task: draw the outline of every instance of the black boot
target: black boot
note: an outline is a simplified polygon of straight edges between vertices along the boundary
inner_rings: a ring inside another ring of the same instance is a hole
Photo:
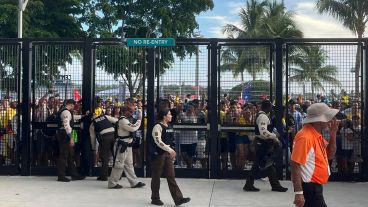
[[[261,190],[257,188],[252,185],[245,185],[243,188],[244,191],[253,192],[258,192]]]
[[[191,200],[188,196],[187,198],[182,198],[177,201],[175,201],[175,205],[178,206],[182,204],[187,203]]]
[[[153,200],[152,199],[151,204],[161,206],[165,204],[160,200],[159,199],[157,200]]]
[[[58,176],[58,177],[57,181],[62,182],[70,182],[70,179],[69,179],[64,176]]]
[[[284,187],[283,188],[280,184],[280,186],[274,187],[273,186],[272,191],[279,192],[285,192],[289,189]]]
[[[131,188],[141,188],[145,186],[146,186],[146,184],[142,182],[139,182],[134,186]]]
[[[73,181],[78,180],[83,180],[87,177],[78,175],[76,176],[72,176],[72,179]]]
[[[98,178],[97,176],[97,180],[100,181],[107,181],[109,179],[106,177],[99,176]]]

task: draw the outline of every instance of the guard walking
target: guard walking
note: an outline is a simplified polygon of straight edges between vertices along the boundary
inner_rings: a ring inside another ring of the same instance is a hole
[[[132,143],[133,139],[132,136],[132,132],[138,130],[141,124],[142,116],[141,114],[135,124],[130,123],[129,118],[131,118],[133,111],[132,107],[124,106],[121,109],[121,115],[122,115],[116,123],[116,132],[117,136],[114,144],[113,151],[113,157],[114,159],[113,166],[110,177],[108,183],[108,189],[119,189],[123,187],[117,183],[120,180],[123,170],[132,188],[140,188],[146,185],[142,182],[139,182],[135,173],[133,164]]]
[[[74,120],[80,119],[83,117],[80,115],[73,115],[73,110],[76,103],[73,99],[69,99],[65,101],[65,106],[62,107],[58,113],[58,121],[61,127],[57,132],[56,136],[58,141],[59,147],[59,158],[57,163],[58,179],[59,182],[68,182],[71,180],[65,177],[65,172],[66,164],[68,164],[72,180],[81,180],[85,178],[84,176],[80,176],[77,172],[76,167],[74,160],[74,140],[72,136],[72,128],[74,125]]]
[[[160,178],[164,170],[171,195],[173,199],[176,206],[189,202],[191,198],[184,198],[175,180],[175,174],[173,162],[174,162],[176,156],[176,152],[170,147],[173,141],[168,135],[167,131],[168,123],[170,123],[172,119],[171,113],[169,109],[161,109],[158,113],[158,118],[159,122],[154,126],[152,133],[152,138],[149,138],[148,142],[149,148],[149,153],[151,161],[152,176],[151,185],[151,189],[152,193],[151,198],[151,203],[160,206],[164,204],[160,199],[159,191],[160,187]]]
[[[92,151],[96,152],[96,137],[100,147],[100,153],[101,157],[102,165],[100,172],[100,174],[97,178],[97,180],[102,181],[108,181],[108,164],[110,156],[110,151],[111,153],[115,142],[115,130],[114,125],[118,120],[117,118],[102,114],[99,116],[95,115],[92,120],[89,130],[91,142]]]
[[[282,187],[277,177],[276,170],[274,163],[275,148],[279,147],[280,142],[275,133],[273,133],[274,127],[271,123],[269,116],[271,116],[273,104],[268,100],[264,100],[261,104],[261,109],[256,116],[256,127],[255,131],[256,137],[254,141],[256,153],[254,163],[245,184],[243,188],[244,191],[252,191],[256,192],[260,190],[254,186],[254,181],[255,177],[259,172],[261,170],[265,170],[269,179],[272,189],[272,191],[285,192],[289,189]]]

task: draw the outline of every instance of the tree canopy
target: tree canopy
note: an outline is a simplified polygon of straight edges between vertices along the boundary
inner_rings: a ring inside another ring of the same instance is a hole
[[[329,14],[340,21],[347,28],[357,35],[358,38],[362,38],[364,35],[368,20],[368,0],[318,0],[316,5],[319,12],[321,13],[325,13]],[[357,94],[360,90],[359,86],[361,54],[360,51],[360,47],[357,47],[356,59],[355,68],[355,91]]]
[[[212,0],[116,0],[65,0],[61,1],[49,0],[31,0],[24,13],[24,37],[59,37],[63,38],[86,37],[109,37],[129,37],[165,37],[182,38],[194,36],[198,24],[195,17],[200,13],[213,8],[214,4]],[[113,74],[115,78],[122,77],[132,95],[140,89],[142,73],[145,66],[144,54],[124,48],[118,51],[108,47],[100,47],[97,51],[97,66],[103,68],[108,74]],[[42,51],[35,53],[43,60],[48,60],[46,64],[36,60],[40,70],[36,77],[47,80],[55,80],[58,68],[63,67],[72,60],[72,56],[82,52],[73,50],[65,51],[60,55],[55,56],[53,61],[50,60],[50,50],[54,50],[58,54],[61,47],[55,45],[53,49],[44,47]],[[12,38],[17,36],[17,18],[18,2],[10,0],[0,0],[0,37]],[[181,58],[187,53],[193,53],[197,50],[193,47],[175,47],[170,50],[161,51],[163,58],[156,60],[161,62],[159,75],[169,67],[174,58],[174,52]],[[116,55],[129,58],[122,60],[116,60]],[[141,68],[129,68],[133,66],[141,65]],[[136,87],[137,91],[131,89]],[[117,61],[124,61],[117,64]]]
[[[87,28],[87,35],[91,37],[130,37],[153,38],[163,37],[186,38],[193,37],[198,26],[195,16],[200,13],[213,8],[213,0],[158,0],[154,1],[150,0],[98,0],[96,1],[87,1],[82,4],[83,10],[85,12],[79,20],[85,24]],[[132,96],[137,95],[140,91],[142,87],[145,68],[145,53],[144,49],[138,50],[117,45],[115,46],[99,46],[96,51],[97,65],[110,74],[113,74],[115,80],[122,79]],[[156,56],[156,62],[160,64],[156,67],[159,71],[157,75],[164,73],[169,68],[174,60],[174,52],[179,57],[183,57],[187,54],[196,53],[196,49],[193,45],[188,47],[173,47],[158,51],[160,54]],[[116,50],[117,46],[120,49]]]
[[[327,53],[321,46],[317,45],[313,45],[311,46],[300,46],[296,47],[292,59],[290,70],[290,76],[289,80],[296,82],[300,84],[305,84],[305,82],[310,82],[311,87],[312,97],[314,97],[315,89],[321,89],[322,91],[326,91],[321,83],[326,82],[340,87],[341,83],[336,79],[337,73],[337,67],[333,65],[327,65],[326,62],[328,59]]]
[[[257,0],[247,0],[245,7],[241,8],[239,15],[241,21],[241,25],[228,24],[223,27],[223,32],[228,35],[229,38],[237,39],[246,38],[275,38],[279,37],[284,38],[291,38],[302,37],[303,33],[297,27],[293,17],[293,13],[287,10],[283,2],[280,3],[276,1],[265,0],[261,1]],[[236,78],[239,74],[243,83],[244,80],[243,73],[246,72],[251,75],[252,80],[256,80],[258,74],[261,72],[271,68],[270,61],[269,48],[253,46],[235,46],[229,46],[224,49],[222,55],[221,69],[227,71],[231,71]]]
[[[195,16],[202,12],[212,9],[214,5],[212,0],[138,0],[97,0],[93,1],[85,1],[82,5],[84,13],[80,20],[84,24],[88,27],[87,32],[89,36],[96,37],[121,37],[124,30],[126,37],[186,37],[192,37],[198,26]]]
[[[77,17],[81,15],[82,11],[80,5],[82,0],[65,0],[61,1],[49,0],[31,0],[28,4],[23,17],[23,37],[65,37],[63,38],[81,37],[85,36],[80,22],[78,22]],[[13,38],[17,37],[17,21],[18,1],[10,0],[0,0],[0,37]]]

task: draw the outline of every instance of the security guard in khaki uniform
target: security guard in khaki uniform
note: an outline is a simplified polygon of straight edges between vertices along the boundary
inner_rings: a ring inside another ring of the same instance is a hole
[[[57,132],[56,136],[59,144],[59,158],[57,163],[58,177],[58,182],[68,182],[71,180],[65,177],[65,172],[66,164],[68,161],[68,166],[70,170],[72,180],[81,180],[85,178],[84,176],[80,176],[77,172],[76,167],[74,160],[74,141],[72,137],[72,128],[74,124],[74,119],[81,119],[82,116],[78,115],[73,115],[73,110],[76,103],[73,99],[69,99],[65,101],[65,106],[61,108],[58,114],[59,119],[59,123],[61,127]]]
[[[100,149],[102,164],[100,175],[96,180],[103,181],[108,181],[108,165],[109,157],[115,142],[115,129],[113,124],[117,122],[119,119],[106,115],[102,114],[98,116],[96,114],[92,120],[89,130],[90,134],[92,151],[96,151],[96,136],[97,134],[97,139],[100,145]]]
[[[145,184],[138,181],[137,177],[134,171],[133,160],[132,147],[132,143],[133,139],[130,133],[138,130],[141,124],[142,115],[139,116],[135,124],[130,123],[129,119],[132,115],[133,111],[132,107],[124,106],[121,109],[121,116],[116,124],[116,128],[117,135],[113,150],[114,163],[108,183],[108,189],[119,189],[123,187],[118,183],[123,171],[124,171],[127,178],[132,188],[139,188],[145,186]]]

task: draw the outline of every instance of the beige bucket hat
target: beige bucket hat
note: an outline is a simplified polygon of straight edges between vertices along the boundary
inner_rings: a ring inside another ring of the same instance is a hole
[[[329,107],[324,103],[315,103],[313,104],[307,108],[307,117],[303,122],[303,124],[318,122],[328,122],[332,120],[339,111],[338,109],[332,109]]]

